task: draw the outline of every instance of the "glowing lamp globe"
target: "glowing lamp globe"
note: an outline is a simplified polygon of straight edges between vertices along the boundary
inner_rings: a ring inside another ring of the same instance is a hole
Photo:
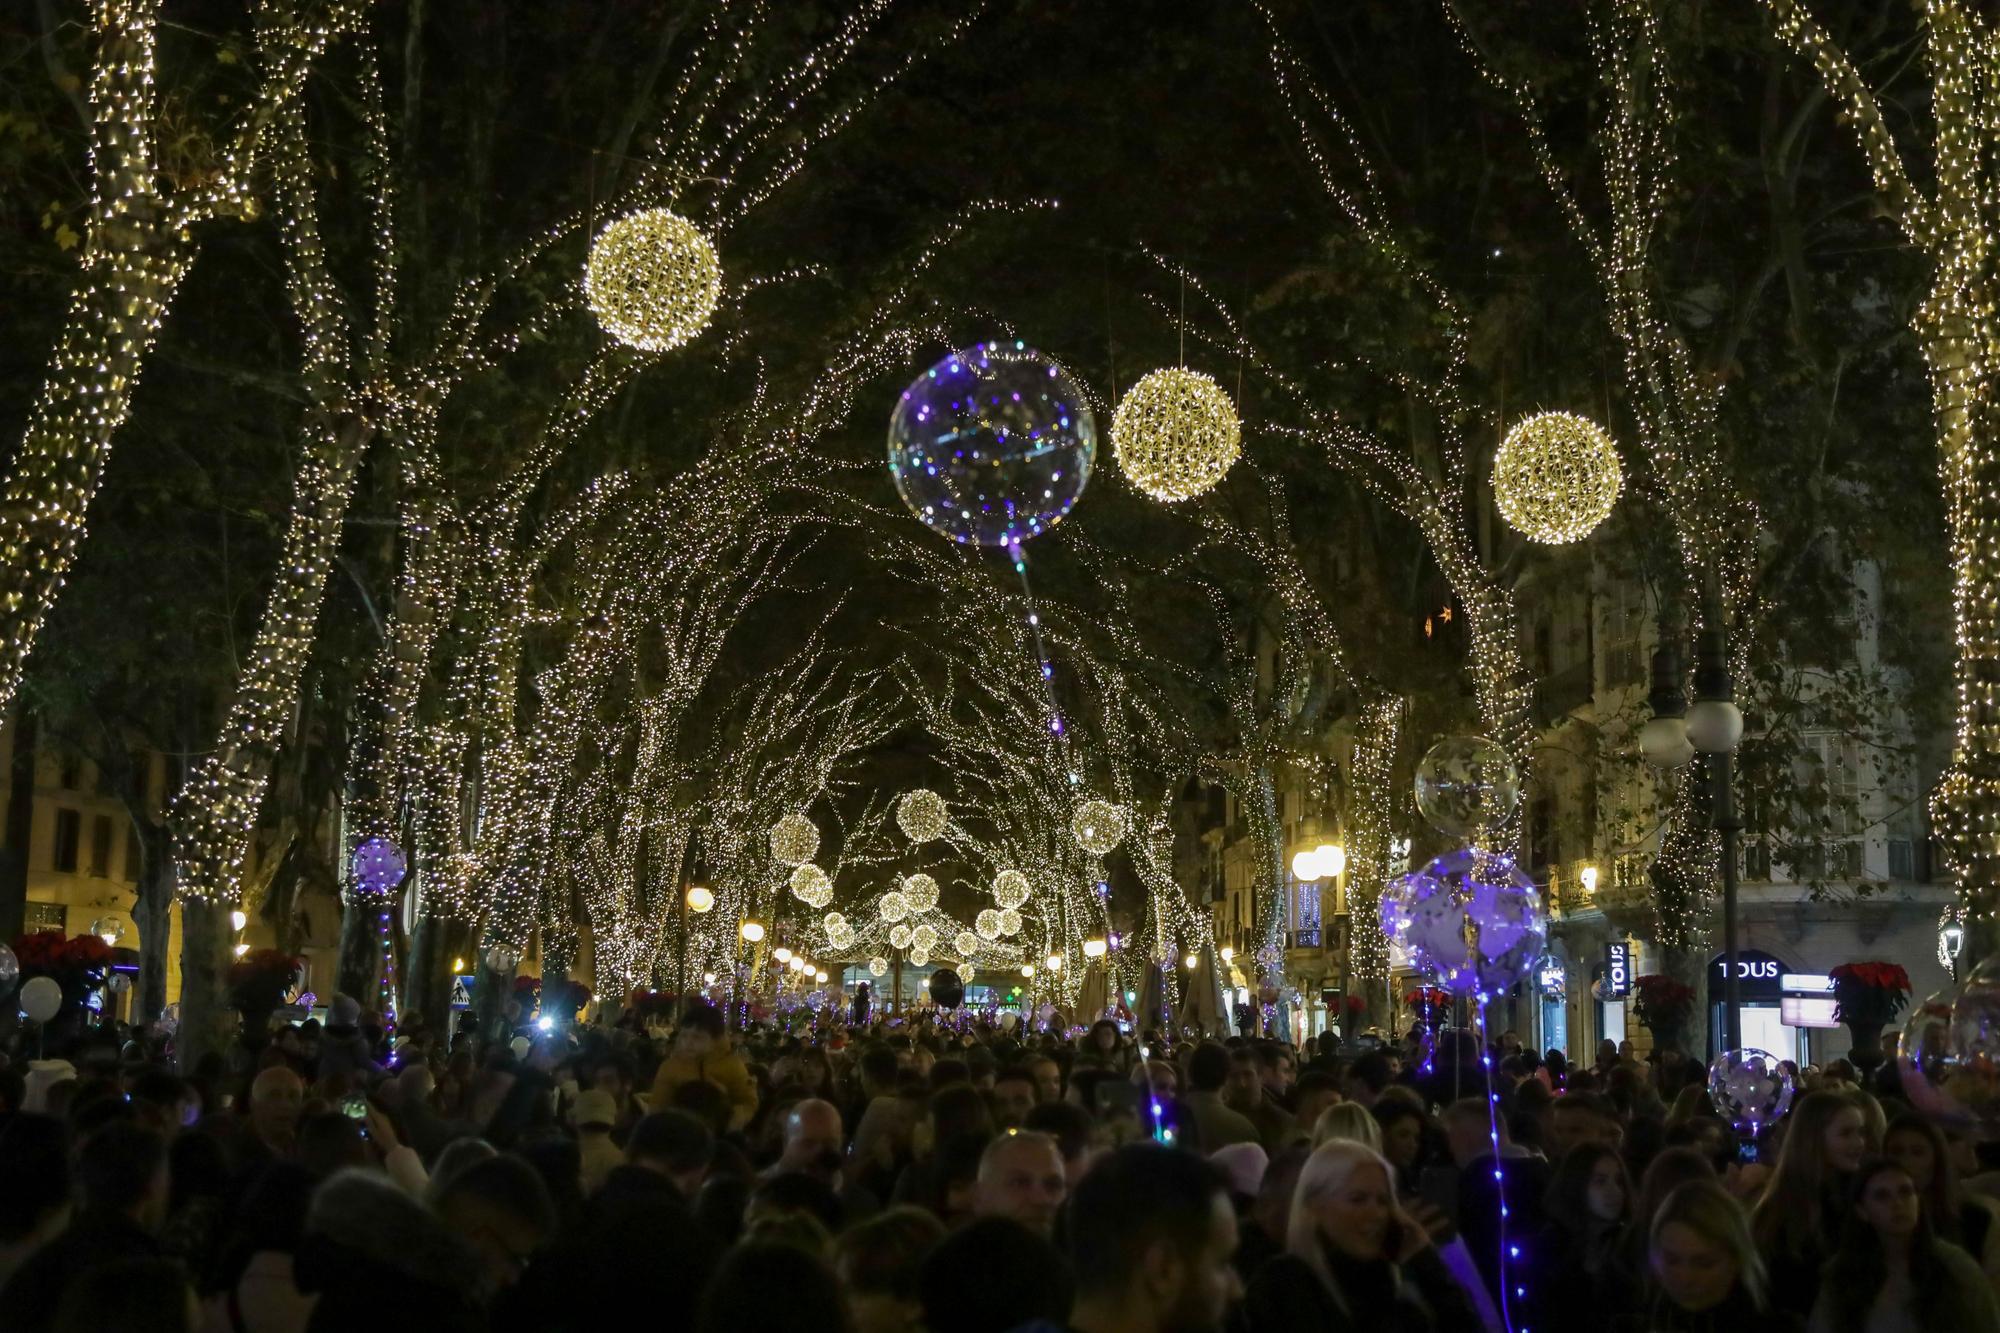
[[[352,879],[357,894],[382,895],[394,891],[403,881],[407,866],[404,856],[392,841],[380,837],[368,837],[357,845],[352,856]]]
[[[1315,849],[1315,854],[1322,876],[1340,876],[1346,869],[1347,855],[1343,846],[1338,844],[1320,844]]]
[[[1020,342],[982,342],[945,358],[911,382],[897,404],[889,429],[888,464],[899,494],[917,519],[960,543],[1005,547],[1029,540],[1063,520],[1083,492],[1095,458],[1095,421],[1082,393],[1056,363]]]
[[[1123,809],[1106,801],[1094,799],[1085,802],[1078,807],[1073,820],[1072,831],[1080,847],[1091,855],[1103,855],[1115,849],[1128,832],[1128,817]]]
[[[893,890],[884,894],[879,903],[879,915],[885,923],[894,923],[902,921],[909,913],[910,907],[908,899],[902,892]]]
[[[1692,761],[1696,750],[1689,736],[1685,717],[1655,716],[1647,720],[1641,727],[1639,739],[1641,751],[1647,762],[1658,768],[1673,769],[1684,767]]]
[[[1542,412],[1518,422],[1504,438],[1494,460],[1492,481],[1496,502],[1505,520],[1525,537],[1545,544],[1566,544],[1587,537],[1609,515],[1621,492],[1622,473],[1615,445],[1605,430],[1586,418],[1566,412]]]
[[[944,833],[947,822],[947,808],[942,798],[929,789],[917,789],[905,794],[898,803],[896,816],[899,827],[913,842],[926,843],[937,839]]]
[[[686,900],[689,909],[697,914],[705,914],[714,908],[716,900],[714,893],[704,886],[696,885],[687,890]]]
[[[1082,946],[1083,955],[1088,959],[1094,960],[1104,957],[1107,951],[1107,943],[1104,939],[1094,938],[1085,941]]]
[[[743,922],[739,931],[741,938],[747,942],[754,944],[763,940],[765,936],[765,927],[760,923],[752,920]]]
[[[585,270],[585,297],[604,330],[623,344],[645,351],[666,351],[692,340],[709,324],[721,296],[721,270],[713,243],[695,224],[664,208],[651,208],[628,214],[607,224],[592,244]]]
[[[1193,498],[1216,486],[1240,455],[1240,427],[1234,403],[1209,375],[1181,368],[1168,368],[1149,372],[1129,389],[1114,411],[1111,432],[1115,460],[1133,484],[1153,498],[1172,503]]]
[[[780,964],[789,964],[793,956],[789,948],[781,946],[773,950],[773,959]]]
[[[806,863],[795,868],[789,880],[789,886],[793,894],[808,905],[816,908],[825,907],[831,899],[833,891],[831,881],[824,871],[814,864]]]
[[[1420,760],[1414,782],[1418,812],[1438,831],[1454,838],[1471,838],[1498,829],[1511,815],[1520,798],[1519,769],[1501,747],[1483,736],[1456,736],[1439,741]]]
[[[796,865],[809,861],[816,855],[819,844],[819,833],[816,826],[802,814],[794,813],[785,816],[771,828],[769,837],[772,858],[781,864]]]
[[[1733,752],[1741,740],[1744,727],[1743,715],[1734,703],[1723,700],[1697,700],[1688,710],[1686,717],[1686,736],[1693,749],[1703,753],[1715,754]]]
[[[903,883],[902,890],[912,913],[926,912],[936,907],[940,891],[935,880],[929,875],[919,873],[907,877]]]
[[[1008,869],[1000,872],[993,881],[992,892],[996,905],[1003,909],[1017,909],[1025,905],[1030,895],[1030,884],[1026,877],[1016,870]]]
[[[1311,882],[1322,878],[1326,872],[1322,867],[1317,849],[1305,849],[1294,854],[1290,863],[1293,877],[1303,882]]]

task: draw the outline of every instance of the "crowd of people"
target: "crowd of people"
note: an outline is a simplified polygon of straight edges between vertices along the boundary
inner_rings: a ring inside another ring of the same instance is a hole
[[[599,1328],[616,1319],[704,1333],[995,1333],[1042,1328],[1108,1333],[1723,1330],[2000,1333],[2000,1174],[1985,1171],[1978,1143],[1901,1105],[1894,1077],[1859,1079],[1843,1064],[1822,1071],[1751,1155],[1709,1104],[1703,1065],[1672,1053],[1643,1064],[1607,1044],[1589,1066],[1450,1028],[1397,1046],[1128,1032],[1107,1018],[1084,1030],[1025,1033],[969,1012],[814,1016],[806,1028],[729,1031],[720,1011],[699,1002],[650,1032],[639,1020],[482,1034],[407,1021],[392,1040],[343,996],[325,1025],[308,1020],[176,1075],[141,1036],[101,1028],[58,1057],[0,1064],[0,1333]]]

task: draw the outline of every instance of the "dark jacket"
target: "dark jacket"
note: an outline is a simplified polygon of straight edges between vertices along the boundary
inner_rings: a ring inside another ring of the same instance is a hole
[[[1245,1325],[1256,1333],[1453,1333],[1480,1328],[1479,1316],[1434,1249],[1428,1247],[1401,1268],[1385,1260],[1362,1263],[1328,1250],[1328,1262],[1342,1293],[1338,1300],[1304,1259],[1288,1253],[1266,1262],[1250,1285],[1244,1305]]]
[[[74,1277],[90,1268],[110,1262],[158,1257],[159,1247],[154,1238],[122,1212],[85,1210],[77,1216],[69,1228],[31,1255],[0,1292],[0,1333],[40,1333],[51,1325],[66,1288]]]

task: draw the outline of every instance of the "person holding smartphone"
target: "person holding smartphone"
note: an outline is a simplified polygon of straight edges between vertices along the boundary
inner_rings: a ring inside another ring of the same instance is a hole
[[[1263,1333],[1346,1333],[1365,1329],[1373,1333],[1432,1333],[1481,1327],[1480,1315],[1442,1260],[1430,1234],[1397,1203],[1390,1166],[1378,1152],[1358,1142],[1335,1140],[1316,1148],[1302,1169],[1288,1222],[1285,1253],[1264,1264],[1251,1283],[1246,1302],[1247,1324]]]

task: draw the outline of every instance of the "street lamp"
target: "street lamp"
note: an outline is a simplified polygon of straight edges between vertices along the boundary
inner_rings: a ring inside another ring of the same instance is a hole
[[[1957,965],[1965,944],[1965,933],[1962,910],[1956,904],[1947,906],[1941,919],[1938,937],[1938,956],[1949,972],[1955,984],[1957,978]]]
[[[757,943],[763,940],[765,936],[765,927],[760,923],[754,920],[745,920],[740,927],[739,934],[744,941],[753,944]]]
[[[1107,942],[1103,939],[1094,938],[1083,942],[1082,951],[1086,959],[1095,960],[1104,957],[1107,951]]]
[[[1642,728],[1640,743],[1647,760],[1664,769],[1686,766],[1697,752],[1706,755],[1710,805],[1709,825],[1720,833],[1723,888],[1725,1051],[1741,1050],[1740,980],[1738,974],[1738,836],[1742,826],[1733,795],[1733,755],[1743,733],[1743,716],[1733,700],[1733,682],[1728,668],[1724,610],[1712,578],[1704,578],[1704,625],[1698,641],[1694,676],[1697,698],[1690,709],[1679,686],[1678,617],[1663,609],[1660,627],[1660,646],[1653,655],[1650,701],[1655,715]]]

